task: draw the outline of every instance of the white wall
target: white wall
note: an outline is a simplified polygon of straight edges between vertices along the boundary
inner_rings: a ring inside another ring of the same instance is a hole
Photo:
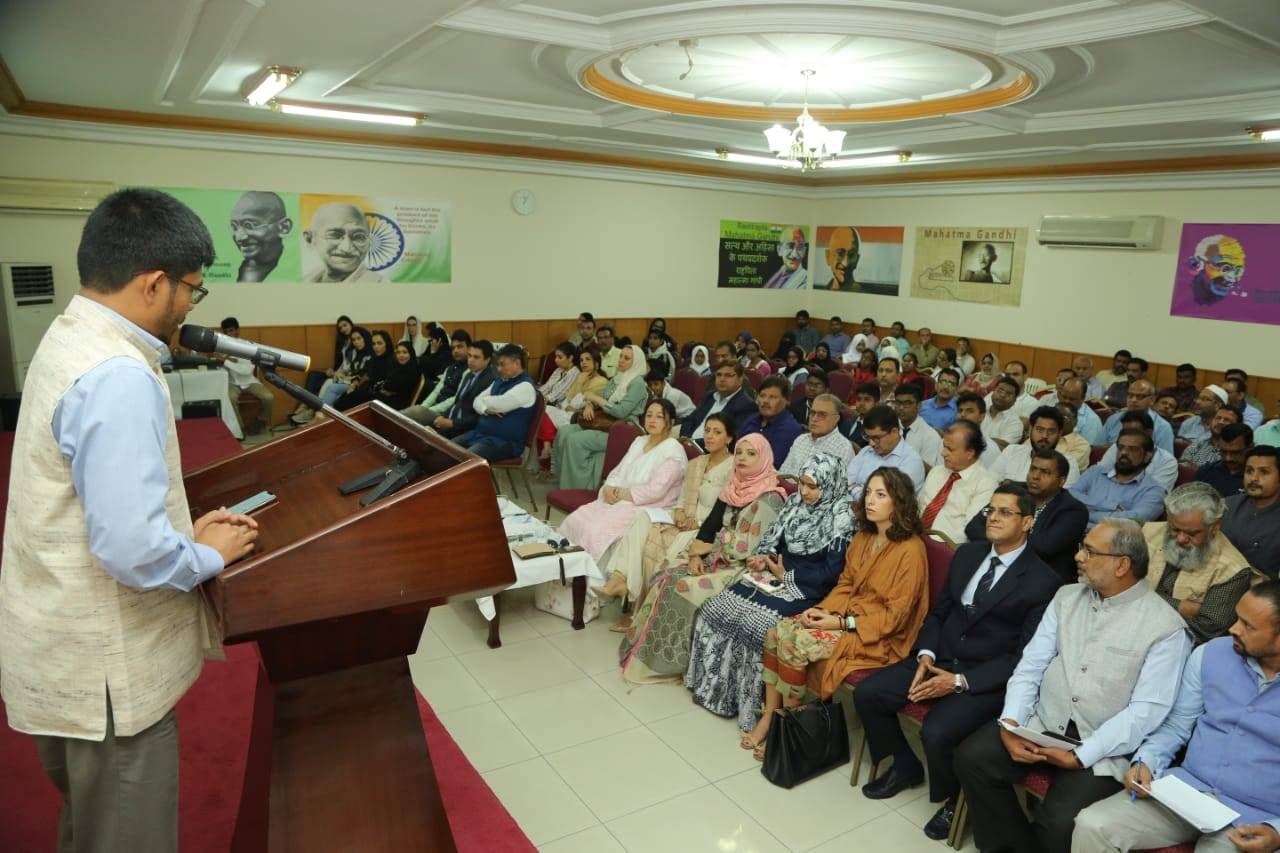
[[[603,317],[682,316],[780,316],[796,311],[801,297],[781,292],[721,291],[716,288],[719,219],[806,221],[811,204],[807,200],[593,179],[288,155],[277,155],[0,136],[0,174],[13,177],[111,181],[116,184],[346,193],[446,200],[453,202],[453,283],[442,285],[221,285],[190,319],[212,324],[231,314],[247,325],[328,323],[340,312],[387,320],[413,313],[425,318],[480,320],[572,317],[587,309]],[[78,287],[74,255],[83,218],[54,215],[0,214],[0,260],[53,261],[60,299],[67,301]],[[509,198],[518,187],[534,190],[539,204],[536,213],[525,218],[512,212]]]
[[[1169,314],[1182,223],[1187,222],[1267,223],[1280,221],[1280,189],[1183,190],[923,196],[817,201],[812,208],[814,221],[821,224],[906,225],[901,297],[810,292],[809,310],[816,316],[840,315],[847,321],[872,315],[883,327],[898,319],[912,329],[928,325],[935,331],[1071,351],[1109,353],[1124,346],[1154,362],[1192,361],[1200,367],[1219,370],[1238,365],[1264,376],[1280,373],[1274,360],[1280,336],[1275,326],[1174,317]],[[909,298],[916,227],[932,225],[1017,226],[1030,229],[1021,308],[1006,308]],[[1165,230],[1159,251],[1048,249],[1035,244],[1034,228],[1045,214],[1094,215],[1165,215]]]

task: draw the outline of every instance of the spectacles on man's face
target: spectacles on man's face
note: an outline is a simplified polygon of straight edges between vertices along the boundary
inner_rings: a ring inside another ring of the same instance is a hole
[[[835,417],[837,413],[828,411],[820,410],[816,408],[811,408],[809,415],[811,419],[816,417],[819,418]]]
[[[1082,540],[1078,546],[1078,552],[1083,552],[1088,560],[1097,557],[1108,557],[1119,558],[1127,556],[1123,554],[1111,552],[1104,552],[1096,550]]]
[[[208,289],[201,284],[192,283],[181,278],[170,275],[167,273],[162,273],[168,280],[176,285],[179,284],[184,285],[192,289],[192,294],[191,299],[192,305],[198,305],[209,293]]]
[[[984,518],[993,515],[1002,519],[1010,519],[1019,516],[1026,515],[1018,510],[1002,507],[997,507],[989,505],[981,509],[981,514]]]

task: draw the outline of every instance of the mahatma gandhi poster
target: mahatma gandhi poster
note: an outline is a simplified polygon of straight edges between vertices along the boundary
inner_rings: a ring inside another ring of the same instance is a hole
[[[268,190],[221,190],[165,188],[199,214],[213,236],[217,259],[205,275],[210,282],[327,283],[435,283],[451,281],[451,220],[449,203],[360,196],[277,192]]]
[[[931,227],[918,227],[916,234],[910,296],[919,298],[1007,306],[1020,306],[1028,232],[1026,228],[1006,227]]]
[[[720,221],[718,286],[724,288],[799,289],[807,287],[807,264],[809,245],[809,231],[808,226],[739,221]]]
[[[1188,223],[1183,225],[1171,306],[1171,315],[1244,322],[1280,324],[1280,224],[1198,224]]]
[[[875,226],[841,225],[837,226],[819,226],[816,230],[817,245],[815,252],[815,289],[898,296],[902,264],[904,228],[900,226]]]

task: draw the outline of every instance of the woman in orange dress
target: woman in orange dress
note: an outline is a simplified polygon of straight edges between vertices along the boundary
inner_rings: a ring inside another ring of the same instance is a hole
[[[872,474],[854,510],[859,530],[847,549],[844,569],[833,590],[816,606],[778,623],[766,636],[763,654],[765,698],[762,718],[742,746],[755,749],[757,758],[763,758],[763,746],[774,712],[784,705],[791,708],[814,698],[828,699],[848,674],[856,670],[888,666],[907,657],[928,610],[928,567],[914,487],[909,477],[896,468],[882,467]]]

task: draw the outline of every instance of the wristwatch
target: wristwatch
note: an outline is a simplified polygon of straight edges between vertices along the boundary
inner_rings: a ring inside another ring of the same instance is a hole
[[[965,692],[966,687],[962,676],[957,673],[954,677],[954,686],[953,691],[956,695]]]

